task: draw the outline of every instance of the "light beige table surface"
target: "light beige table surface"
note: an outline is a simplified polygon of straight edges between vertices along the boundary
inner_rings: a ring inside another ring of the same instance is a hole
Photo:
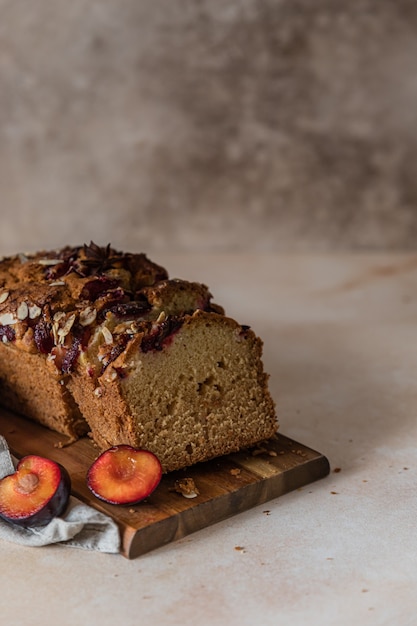
[[[144,624],[167,625],[299,625],[310,624],[349,626],[356,624],[409,626],[416,624],[417,550],[417,257],[383,254],[355,256],[247,256],[159,257],[156,261],[167,265],[174,276],[205,282],[230,315],[253,327],[264,340],[264,360],[278,409],[282,433],[326,454],[333,469],[327,478],[129,562],[121,556],[92,553],[63,547],[27,548],[1,542],[1,623],[30,626],[39,624],[125,626]]]

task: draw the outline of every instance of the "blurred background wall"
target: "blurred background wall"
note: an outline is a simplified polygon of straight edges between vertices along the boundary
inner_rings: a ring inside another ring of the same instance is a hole
[[[0,254],[92,240],[138,251],[250,251],[374,249],[414,249],[417,241],[417,1],[411,0],[147,0],[0,0]]]

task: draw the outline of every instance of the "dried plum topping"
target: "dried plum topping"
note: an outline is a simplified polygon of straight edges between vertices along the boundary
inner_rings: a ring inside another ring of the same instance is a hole
[[[61,363],[61,371],[64,373],[69,373],[72,371],[77,360],[80,352],[81,338],[76,336],[75,336],[72,341],[71,345],[66,351]]]
[[[14,329],[10,326],[8,325],[4,325],[6,326],[0,326],[0,341],[13,341],[15,338],[15,333]]]
[[[39,321],[34,328],[34,340],[38,350],[43,354],[49,354],[54,346],[54,342],[52,333],[52,329],[50,324],[44,321]]]
[[[73,271],[76,272],[78,267],[78,256],[80,248],[79,247],[73,248],[66,247],[61,250],[57,257],[57,258],[62,260],[62,262],[52,266],[47,267],[45,271],[45,276],[47,280],[55,280],[67,275]]]
[[[72,371],[81,351],[86,347],[91,336],[91,329],[82,327],[78,323],[72,327],[72,341],[70,346],[66,349],[60,365],[60,368],[63,373],[69,373]]]
[[[83,327],[79,324],[75,324],[72,329],[73,334],[79,339],[81,350],[86,348],[91,337],[92,331],[91,327]]]
[[[82,292],[81,297],[89,300],[90,301],[94,301],[100,297],[101,297],[110,291],[114,290],[118,287],[119,283],[116,279],[111,279],[104,276],[100,276],[86,283],[83,288]],[[124,297],[124,292],[120,287],[120,297]]]
[[[179,330],[183,322],[181,318],[173,317],[168,317],[155,328],[153,330],[150,334],[144,337],[141,344],[141,350],[145,353],[152,350],[159,351],[163,349],[170,337]]]
[[[137,318],[141,317],[150,311],[152,307],[144,296],[142,300],[120,303],[113,304],[110,306],[105,306],[100,313],[111,311],[116,317],[123,318]]]

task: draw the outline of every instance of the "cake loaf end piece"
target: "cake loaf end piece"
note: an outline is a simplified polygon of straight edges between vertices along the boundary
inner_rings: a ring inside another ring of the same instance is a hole
[[[122,353],[106,367],[103,373],[94,380],[83,375],[81,362],[77,372],[69,382],[70,388],[91,428],[93,438],[102,449],[123,443],[150,450],[158,456],[165,471],[171,471],[251,446],[274,435],[277,429],[275,406],[268,389],[268,375],[264,372],[262,360],[262,342],[251,329],[222,314],[197,310],[192,314],[163,318],[143,327],[128,343]],[[115,332],[114,342],[120,341]]]

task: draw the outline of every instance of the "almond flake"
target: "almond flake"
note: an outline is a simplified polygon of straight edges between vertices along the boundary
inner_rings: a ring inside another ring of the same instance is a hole
[[[55,313],[53,319],[54,322],[58,323],[65,317],[65,313],[62,311],[58,311],[60,312]]]
[[[4,291],[0,296],[0,304],[4,303],[7,299],[9,296],[9,291]]]
[[[17,323],[17,319],[10,313],[4,313],[6,314],[0,315],[0,324],[5,325],[12,325]]]
[[[158,317],[156,321],[157,323],[161,323],[166,320],[166,315],[164,311],[161,311],[161,312]]]
[[[55,281],[50,283],[49,282],[49,286],[64,286],[65,284],[65,282],[63,281]]]
[[[96,318],[97,314],[97,312],[95,308],[91,307],[88,307],[81,311],[79,319],[81,325],[83,326],[87,326],[94,322]]]
[[[41,308],[37,305],[31,305],[29,308],[29,317],[30,319],[34,319],[38,317],[42,312]]]
[[[72,314],[67,320],[62,328],[59,328],[57,332],[58,336],[62,339],[69,333],[74,323],[76,316],[75,314]]]
[[[38,262],[38,264],[45,266],[51,266],[56,265],[62,263],[62,260],[58,259],[39,259]]]
[[[109,329],[107,327],[103,327],[101,330],[102,333],[106,344],[110,346],[113,342],[113,336]]]
[[[25,320],[28,316],[29,311],[28,306],[26,302],[22,302],[19,306],[17,310],[17,318],[21,321]]]
[[[59,338],[57,333],[58,329],[58,324],[56,323],[55,322],[52,326],[52,331],[54,342],[54,343],[56,346],[59,342]]]
[[[184,497],[188,499],[192,499],[198,496],[199,495],[198,492],[196,492],[192,491],[192,492],[182,494],[183,496]]]

